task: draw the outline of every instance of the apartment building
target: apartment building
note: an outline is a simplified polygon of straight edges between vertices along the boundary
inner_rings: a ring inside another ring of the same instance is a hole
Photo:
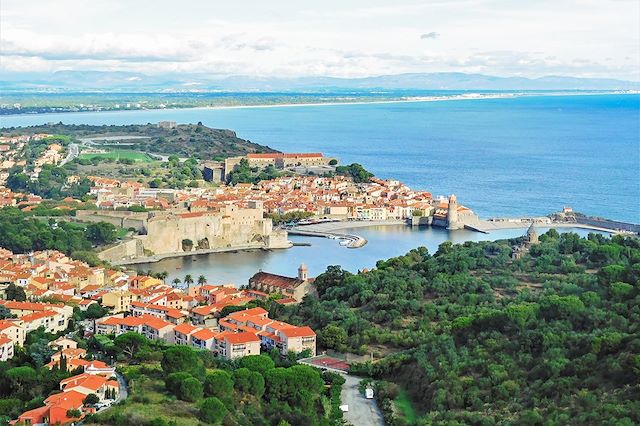
[[[137,301],[139,296],[129,291],[125,290],[119,290],[106,293],[102,296],[102,306],[109,308],[113,313],[130,312],[132,302]]]

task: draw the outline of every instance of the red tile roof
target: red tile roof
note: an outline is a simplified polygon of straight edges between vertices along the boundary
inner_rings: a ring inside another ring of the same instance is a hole
[[[239,344],[255,342],[260,342],[260,338],[256,334],[249,332],[241,332],[237,333],[232,333],[225,336],[224,339],[228,342],[232,344]]]
[[[287,328],[280,330],[280,333],[284,335],[288,338],[297,337],[307,337],[316,336],[316,334],[308,325],[303,327],[295,327]]]
[[[216,334],[218,334],[209,329],[202,329],[192,334],[192,337],[204,341],[212,339]]]
[[[174,331],[178,332],[185,335],[188,335],[194,331],[198,329],[199,328],[191,325],[192,324],[185,323],[181,323],[183,324],[177,325],[174,329]]]

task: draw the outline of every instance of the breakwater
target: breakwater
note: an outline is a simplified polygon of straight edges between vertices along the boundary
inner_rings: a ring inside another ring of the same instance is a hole
[[[297,227],[288,230],[289,235],[294,235],[316,237],[335,239],[340,240],[340,245],[349,248],[360,248],[367,244],[367,240],[357,235],[331,232],[317,231],[302,229]]]

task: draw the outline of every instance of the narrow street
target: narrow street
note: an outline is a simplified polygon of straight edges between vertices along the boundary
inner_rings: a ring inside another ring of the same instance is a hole
[[[377,406],[375,399],[366,399],[364,395],[359,392],[358,385],[363,378],[349,375],[345,375],[346,382],[343,386],[341,397],[343,405],[348,405],[348,412],[344,412],[344,419],[355,426],[384,426],[384,422],[381,414]]]

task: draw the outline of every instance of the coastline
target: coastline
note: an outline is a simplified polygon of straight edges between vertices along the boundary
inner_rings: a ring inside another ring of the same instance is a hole
[[[540,228],[577,228],[601,232],[605,232],[613,235],[618,234],[623,234],[622,232],[601,227],[577,223],[565,222],[537,223],[533,222],[534,226]],[[500,222],[482,221],[483,228],[480,228],[482,232],[491,233],[491,231],[496,231],[508,229],[527,229],[531,224],[531,222],[513,223],[515,222]]]
[[[291,235],[298,235],[316,238],[331,238],[351,240],[354,244],[346,248],[360,248],[367,244],[367,240],[359,235],[340,233],[343,229],[368,228],[380,226],[404,226],[411,227],[405,220],[387,220],[383,221],[365,220],[363,221],[351,221],[329,222],[318,224],[300,226],[291,230]],[[174,252],[112,262],[116,266],[123,266],[158,262],[166,259],[218,253],[261,250],[279,250],[281,249],[266,249],[260,245],[256,244],[222,248],[196,250],[189,252]],[[519,229],[526,230],[532,222],[494,222],[482,220],[483,228],[472,229],[476,232],[482,232],[490,235],[492,231],[496,231],[512,229]],[[623,234],[622,232],[606,228],[583,224],[566,222],[567,223],[533,223],[540,229],[561,228],[575,228],[608,233],[612,235]],[[293,244],[283,249],[292,248]]]
[[[475,93],[441,96],[405,97],[397,99],[361,101],[357,100],[351,101],[347,100],[343,102],[339,101],[294,103],[257,104],[204,106],[161,108],[119,109],[81,111],[53,111],[47,112],[6,114],[0,115],[0,119],[4,117],[25,117],[58,114],[80,114],[136,112],[162,111],[166,112],[188,110],[223,110],[269,108],[311,107],[324,106],[359,105],[417,103],[474,100],[499,99],[513,99],[525,97],[541,97],[552,96],[556,97],[573,96],[639,95],[640,91],[617,91],[613,90],[600,92],[595,91],[577,92],[557,91],[553,92],[527,92],[517,91],[491,94]]]
[[[140,264],[145,263],[155,263],[165,259],[207,254],[231,252],[262,250],[280,250],[278,249],[270,249],[266,248],[260,244],[248,244],[239,246],[220,248],[195,250],[190,252],[177,252],[161,254],[130,259],[125,259],[111,263],[115,266],[123,266]],[[294,245],[290,245],[288,249]]]

